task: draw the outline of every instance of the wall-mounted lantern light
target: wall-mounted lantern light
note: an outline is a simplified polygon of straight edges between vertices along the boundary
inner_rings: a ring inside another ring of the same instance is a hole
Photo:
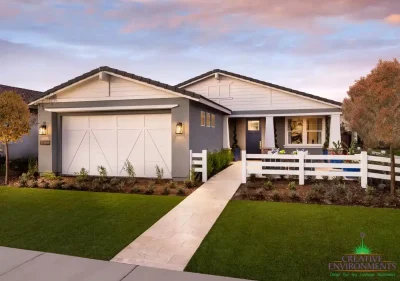
[[[47,127],[45,122],[42,122],[44,123],[40,126],[39,131],[39,135],[47,135]]]
[[[183,134],[183,126],[182,122],[178,122],[176,126],[176,128],[175,133],[178,134]]]

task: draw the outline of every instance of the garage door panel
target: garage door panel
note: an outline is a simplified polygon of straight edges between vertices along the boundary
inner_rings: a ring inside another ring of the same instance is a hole
[[[87,169],[90,175],[98,175],[98,166],[105,166],[109,176],[127,176],[126,172],[123,168],[127,158],[134,167],[135,171],[137,177],[156,177],[155,166],[157,165],[164,170],[164,178],[171,178],[171,114],[139,114],[137,115],[115,115],[93,116],[67,116],[62,119],[63,124],[62,172],[65,174],[72,174],[79,171],[82,167]],[[78,125],[83,129],[77,130]]]
[[[80,171],[82,167],[89,170],[89,135],[88,131],[80,131],[74,130],[68,132],[63,138],[63,142],[62,155],[63,153],[62,162],[62,174],[73,174]]]
[[[144,115],[122,115],[117,117],[117,123],[118,129],[136,129],[140,128],[140,129],[144,128],[144,123],[145,118]]]
[[[118,130],[118,172],[120,176],[129,176],[124,169],[125,161],[128,159],[135,169],[136,177],[144,176],[144,169],[143,165],[144,159],[144,139],[143,130],[139,129],[133,130]]]
[[[111,116],[106,115],[102,116],[91,116],[89,120],[90,124],[90,129],[95,130],[104,130],[108,129],[115,130],[117,121],[116,116]]]
[[[98,174],[97,166],[102,166],[106,168],[108,175],[117,175],[117,157],[116,153],[117,141],[117,137],[114,130],[92,130],[90,140],[90,165],[91,173]]]

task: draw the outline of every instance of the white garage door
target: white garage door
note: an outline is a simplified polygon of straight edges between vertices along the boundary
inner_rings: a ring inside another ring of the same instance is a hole
[[[171,178],[171,114],[147,114],[143,115],[113,115],[91,116],[66,116],[62,117],[62,174],[71,175],[79,171],[83,168],[87,169],[90,175],[98,175],[97,166],[105,166],[109,176],[126,176],[127,174],[124,168],[124,164],[127,159],[131,162],[135,169],[136,177],[156,177],[156,171],[155,166],[157,165],[164,170],[164,178]]]

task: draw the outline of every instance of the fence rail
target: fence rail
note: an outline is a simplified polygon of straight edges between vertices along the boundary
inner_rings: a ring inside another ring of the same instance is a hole
[[[206,182],[207,180],[207,150],[202,150],[202,153],[193,153],[191,149],[190,152],[190,172],[192,169],[193,168],[195,172],[198,172],[202,174],[202,182]]]
[[[246,154],[246,151],[242,151],[242,183],[246,183],[247,178],[250,174],[261,175],[297,175],[299,178],[299,184],[304,186],[304,180],[305,176],[322,176],[361,177],[361,186],[365,188],[367,186],[368,178],[374,178],[390,180],[390,158],[374,156],[369,156],[365,151],[360,154],[354,155],[309,155],[300,150],[297,155],[265,154]],[[400,166],[400,157],[395,157],[395,164]],[[400,174],[400,167],[396,167],[395,172]],[[396,181],[400,181],[400,175],[395,176]]]

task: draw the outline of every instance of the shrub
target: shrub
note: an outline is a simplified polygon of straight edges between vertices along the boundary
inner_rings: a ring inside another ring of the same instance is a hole
[[[85,181],[88,179],[88,172],[83,166],[80,171],[74,174],[77,175],[76,179],[78,182]]]
[[[53,172],[45,172],[41,174],[41,178],[42,177],[49,180],[54,180],[58,178]]]
[[[269,190],[273,189],[273,183],[270,181],[265,181],[264,184],[264,188],[265,190]]]
[[[322,176],[322,178],[324,181],[328,181],[329,180],[329,176]]]
[[[28,171],[27,173],[29,177],[35,177],[36,179],[37,175],[36,177],[34,176],[38,174],[38,163],[36,158],[31,158],[33,157],[29,158],[28,159]]]
[[[168,182],[170,183],[168,184],[170,189],[175,189],[177,185],[175,181],[172,180]]]
[[[19,187],[26,187],[28,183],[29,177],[26,173],[23,173],[19,178]]]
[[[242,199],[248,199],[249,195],[249,193],[247,187],[246,187],[242,188],[242,189],[240,193]]]
[[[103,183],[102,179],[98,178],[97,178],[93,179],[93,180],[89,186],[89,190],[94,190],[92,191],[101,190],[102,188],[102,183]]]
[[[292,182],[289,182],[288,186],[289,190],[296,191],[296,183],[294,181],[290,181]]]
[[[170,190],[169,187],[165,187],[163,190],[163,193],[162,194],[166,196],[170,194]]]
[[[343,182],[344,181],[344,177],[340,176],[334,176],[333,178],[332,176],[332,180],[334,184],[339,184]]]
[[[38,186],[38,181],[36,180],[32,180],[28,185],[28,187],[33,188],[39,187]]]
[[[256,175],[254,174],[250,174],[249,180],[250,182],[254,182],[256,179]]]
[[[375,198],[373,198],[375,197],[371,195],[367,195],[365,196],[364,196],[363,200],[363,204],[367,206],[371,206],[374,205]]]
[[[137,186],[135,186],[131,189],[131,193],[141,193],[140,187],[139,189]]]
[[[329,189],[325,194],[325,199],[326,199],[330,202],[334,202],[338,201],[340,197],[339,196],[339,195],[335,189],[333,188]]]
[[[75,185],[76,189],[79,190],[89,190],[89,184],[85,182],[77,182]],[[93,181],[90,185],[90,186],[93,191]]]
[[[112,191],[112,187],[111,184],[104,182],[102,182],[104,183],[100,186],[102,191]]]
[[[164,172],[163,168],[161,168],[157,165],[154,167],[156,168],[156,172],[157,182],[159,183],[161,182],[163,178]]]
[[[346,201],[350,204],[354,203],[355,201],[355,195],[350,189],[348,192],[347,190],[345,197],[346,197]]]
[[[288,175],[288,181],[293,182],[291,181],[295,181],[298,177],[294,175]]]
[[[384,205],[390,207],[394,207],[400,205],[399,199],[395,196],[390,195],[390,196],[385,197],[384,200]]]
[[[177,193],[177,195],[181,196],[185,196],[186,194],[186,192],[184,188],[178,188]]]
[[[64,190],[74,190],[75,188],[74,184],[70,183],[64,183],[61,188]]]
[[[50,188],[55,189],[61,189],[63,184],[64,183],[60,180],[56,180],[58,181],[52,181],[50,184]]]
[[[257,191],[255,195],[255,199],[258,200],[264,200],[265,198],[263,191],[263,189],[262,191],[261,189]]]
[[[190,180],[185,180],[184,183],[185,187],[188,188],[192,188],[193,186],[193,182]]]
[[[365,193],[368,195],[374,195],[376,194],[376,190],[375,188],[371,186],[367,186],[365,190]]]
[[[299,201],[300,199],[300,197],[297,192],[298,191],[292,190],[289,192],[289,198],[293,201]]]
[[[307,176],[306,180],[308,184],[309,183],[310,184],[314,184],[316,181],[316,177],[314,176]]]
[[[48,189],[49,187],[49,183],[45,181],[41,183],[40,186],[42,188]]]
[[[271,197],[273,201],[279,201],[281,199],[279,194],[278,191],[274,190],[272,194],[272,197]]]
[[[318,184],[314,184],[312,187],[312,190],[319,194],[320,195],[324,195],[326,191],[326,187],[323,185],[319,183],[316,183]]]
[[[309,201],[313,201],[317,202],[321,200],[323,196],[323,195],[314,189],[312,189],[307,193],[306,198],[306,200]]]
[[[124,168],[123,168],[127,173],[130,178],[135,178],[136,175],[135,172],[134,168],[130,161],[127,159],[124,164]]]
[[[154,193],[155,189],[155,182],[151,180],[148,183],[147,190],[146,188],[145,194],[149,195]]]
[[[106,178],[108,173],[107,174],[107,169],[103,166],[99,165],[101,166],[97,166],[97,169],[100,177],[104,182]]]
[[[115,177],[110,180],[110,184],[115,187],[116,186],[120,183],[120,179],[119,179]]]
[[[213,152],[209,152],[207,156],[207,173],[209,178],[216,174],[230,165],[230,164],[233,160],[233,155],[231,151],[232,150],[223,149],[222,150]]]

